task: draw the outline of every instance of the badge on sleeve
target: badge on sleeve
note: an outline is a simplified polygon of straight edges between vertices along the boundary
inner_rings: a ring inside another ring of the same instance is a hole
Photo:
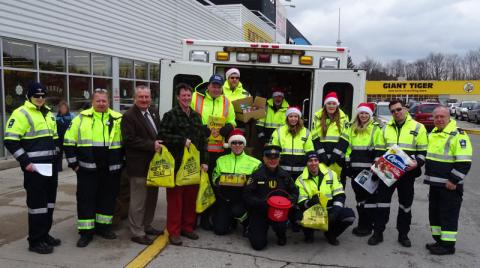
[[[12,128],[14,124],[15,120],[16,119],[10,119],[9,123],[8,124],[8,128]]]
[[[465,139],[461,139],[459,140],[461,148],[465,149],[466,147],[466,140]]]
[[[247,181],[246,185],[249,185],[253,183],[253,179],[250,177]]]

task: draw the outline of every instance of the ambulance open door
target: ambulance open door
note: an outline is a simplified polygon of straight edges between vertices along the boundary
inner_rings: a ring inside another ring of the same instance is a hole
[[[359,103],[364,102],[366,98],[365,93],[365,84],[366,74],[364,70],[349,69],[345,70],[333,69],[321,69],[315,71],[314,89],[313,89],[310,103],[311,115],[312,115],[323,107],[323,102],[326,95],[335,90],[339,99],[341,109],[352,119],[352,113],[358,105]],[[309,120],[311,126],[313,120]]]
[[[213,74],[213,64],[209,63],[192,62],[169,60],[160,60],[160,90],[159,111],[161,115],[170,110],[176,101],[174,89],[177,84],[182,82],[189,84],[192,88],[204,81],[208,81],[209,77]]]

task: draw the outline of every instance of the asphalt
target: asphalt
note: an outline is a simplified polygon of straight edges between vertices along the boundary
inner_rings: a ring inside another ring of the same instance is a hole
[[[72,171],[67,170],[60,173],[57,203],[54,215],[54,225],[50,234],[63,240],[62,245],[56,248],[54,253],[49,255],[34,254],[28,251],[26,238],[27,230],[27,214],[22,174],[19,168],[0,170],[0,267],[125,267],[128,263],[141,266],[142,261],[150,267],[337,267],[480,267],[480,248],[477,243],[480,239],[480,210],[478,210],[478,201],[480,197],[480,181],[476,179],[480,173],[480,162],[475,156],[472,169],[466,180],[464,199],[460,216],[457,252],[454,256],[431,256],[425,248],[425,243],[433,241],[430,235],[428,220],[428,187],[418,178],[415,187],[415,198],[412,210],[413,215],[410,236],[413,245],[410,249],[402,247],[398,244],[395,223],[397,211],[397,195],[393,197],[393,207],[388,225],[384,235],[385,241],[376,247],[367,245],[368,237],[358,238],[351,234],[351,227],[339,238],[341,245],[336,247],[328,245],[321,233],[316,232],[314,244],[304,244],[303,234],[288,232],[287,246],[276,246],[274,234],[270,231],[269,244],[264,251],[252,251],[247,239],[242,237],[240,227],[235,233],[225,236],[217,236],[210,232],[198,230],[201,239],[194,241],[184,239],[182,246],[163,245],[166,237],[159,237],[156,242],[157,246],[148,248],[129,241],[130,235],[127,229],[127,222],[123,221],[117,231],[119,239],[111,241],[96,237],[88,247],[80,249],[75,246],[78,236],[75,226],[76,218],[76,205],[75,201],[76,177]],[[165,224],[166,206],[165,191],[161,189],[159,196],[154,226],[161,229]],[[351,186],[347,185],[347,205],[353,208],[355,204]],[[480,144],[480,136],[471,135],[476,155]]]

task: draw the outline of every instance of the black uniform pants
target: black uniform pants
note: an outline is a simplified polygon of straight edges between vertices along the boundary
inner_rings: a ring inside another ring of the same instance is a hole
[[[387,187],[383,181],[379,181],[379,185],[377,191],[377,206],[374,219],[374,231],[378,233],[383,233],[388,222],[390,213],[391,199],[395,189],[397,189],[399,204],[397,219],[397,229],[400,235],[407,235],[410,230],[411,218],[411,208],[414,196],[414,183],[416,177],[407,173],[391,186]]]
[[[447,246],[455,246],[458,227],[459,212],[461,207],[463,192],[458,190],[449,190],[443,187],[430,186],[429,195],[429,219],[432,230],[432,235],[435,240]]]
[[[278,237],[282,238],[286,236],[287,225],[287,221],[281,222],[275,222],[268,219],[267,213],[267,209],[252,209],[248,211],[249,215],[249,219],[248,234],[250,243],[253,249],[260,250],[266,247],[267,243],[268,231],[270,225]]]
[[[53,176],[49,177],[43,176],[36,172],[30,172],[24,171],[24,186],[26,193],[27,200],[26,201],[28,209],[28,221],[29,231],[28,240],[30,245],[34,245],[45,240],[48,236],[52,225],[53,212],[55,206],[58,182],[58,174],[56,165],[53,165]]]
[[[77,173],[77,209],[79,224],[79,234],[92,234],[94,229],[101,230],[111,227],[116,198],[119,190],[120,178],[120,171],[109,172],[108,167],[100,168],[95,171],[86,171],[80,168]],[[89,225],[81,225],[86,221],[92,223]]]
[[[377,207],[376,202],[376,194],[371,194],[356,182],[352,178],[351,185],[353,190],[355,194],[355,198],[357,203],[356,207],[358,216],[358,228],[362,230],[373,230],[374,215],[376,207]]]
[[[353,224],[355,217],[354,211],[350,208],[339,208],[336,213],[332,213],[332,209],[328,209],[328,230],[325,234],[330,234],[336,237],[340,236],[349,226]],[[303,227],[305,237],[313,237],[315,229],[307,228]]]
[[[215,212],[213,216],[213,229],[215,234],[220,235],[226,235],[232,231],[232,226],[235,221],[241,222],[245,227],[248,222],[246,219],[247,213],[245,206],[242,200],[228,201],[218,198],[216,202],[216,207]]]

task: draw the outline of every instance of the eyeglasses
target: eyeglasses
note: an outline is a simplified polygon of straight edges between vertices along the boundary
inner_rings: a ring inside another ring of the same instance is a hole
[[[43,95],[37,94],[32,95],[33,98],[40,98],[45,99],[46,96],[42,94]]]
[[[229,77],[229,79],[233,80],[237,80],[240,78],[238,77]]]
[[[276,159],[277,159],[281,156],[278,154],[266,154],[265,157],[269,158],[267,159],[273,159],[271,160]]]
[[[393,109],[389,111],[393,114],[397,112],[399,112],[403,110],[403,108],[396,108],[398,109]]]
[[[234,145],[243,145],[243,142],[239,141],[232,141],[231,144]]]

